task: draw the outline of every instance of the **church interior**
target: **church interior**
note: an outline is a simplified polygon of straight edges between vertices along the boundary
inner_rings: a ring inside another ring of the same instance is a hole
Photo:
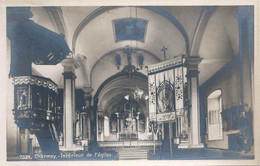
[[[7,100],[7,160],[113,160],[136,159],[160,160],[217,159],[254,159],[254,136],[253,131],[254,111],[254,6],[94,6],[76,7],[63,6],[61,7],[10,7],[6,8],[7,42],[8,75]]]

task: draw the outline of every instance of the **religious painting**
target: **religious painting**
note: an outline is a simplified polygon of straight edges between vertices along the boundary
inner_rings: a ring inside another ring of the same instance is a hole
[[[173,95],[175,95],[173,87],[169,81],[165,81],[161,82],[157,90],[157,109],[158,113],[161,113],[175,111],[173,110],[175,107],[175,99],[174,101],[175,96]]]
[[[123,18],[125,19],[121,19],[113,20],[115,36],[115,40],[117,41],[130,40],[135,40],[139,41],[144,42],[145,38],[146,29],[147,25],[147,20],[132,18]]]

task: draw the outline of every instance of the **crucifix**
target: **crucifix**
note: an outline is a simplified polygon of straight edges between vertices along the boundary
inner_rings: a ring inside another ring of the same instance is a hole
[[[164,56],[164,60],[166,60],[166,51],[167,49],[164,45],[163,48],[160,50],[163,51]]]
[[[160,50],[163,51],[164,59],[165,61],[166,59],[166,51],[167,49],[164,45],[163,48]],[[164,82],[165,80],[165,72],[164,74]]]
[[[132,64],[132,56],[131,58],[132,54],[135,54],[136,52],[136,50],[134,50],[128,46],[124,49],[124,53],[127,54],[128,65],[131,66]]]

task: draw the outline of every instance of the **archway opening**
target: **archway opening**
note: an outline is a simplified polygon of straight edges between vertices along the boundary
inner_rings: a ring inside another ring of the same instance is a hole
[[[149,125],[148,115],[149,117],[148,108],[148,102],[147,98],[148,92],[148,82],[146,77],[140,73],[134,71],[134,74],[129,73],[118,75],[112,79],[103,83],[95,97],[98,99],[97,107],[97,111],[100,116],[101,113],[104,117],[104,127],[102,132],[97,134],[97,141],[116,141],[151,140],[152,138],[147,126]],[[106,124],[109,124],[109,127],[106,127]]]

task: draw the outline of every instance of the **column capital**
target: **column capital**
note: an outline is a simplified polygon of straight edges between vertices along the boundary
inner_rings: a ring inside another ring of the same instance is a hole
[[[91,95],[91,93],[92,93],[94,89],[90,87],[83,87],[82,90],[86,93],[84,94]]]
[[[92,96],[91,93],[93,92],[93,88],[89,87],[83,87],[82,89],[84,92],[84,97],[86,101],[86,104],[89,108],[90,104],[91,100],[92,100]]]
[[[189,70],[187,73],[186,77],[189,78],[194,77],[198,77],[198,76],[200,72],[197,70]]]
[[[67,72],[73,72],[75,75],[75,68],[76,70],[79,66],[79,62],[76,60],[72,58],[67,58],[62,61],[61,62],[61,63],[64,68],[64,73]]]
[[[187,77],[197,77],[199,73],[198,68],[199,63],[202,61],[202,60],[203,59],[198,56],[189,56],[191,57],[187,57],[185,60],[185,63],[184,64],[187,68]]]
[[[62,73],[64,77],[64,79],[71,79],[75,80],[77,78],[75,74],[72,72],[65,72],[63,73]]]
[[[87,115],[87,112],[82,112],[79,114],[83,115]]]
[[[103,111],[97,111],[97,115],[103,116]]]
[[[198,56],[188,56],[190,57],[186,57],[185,60],[184,64],[188,69],[189,70],[198,70],[198,66],[202,60],[204,58],[202,58]]]

